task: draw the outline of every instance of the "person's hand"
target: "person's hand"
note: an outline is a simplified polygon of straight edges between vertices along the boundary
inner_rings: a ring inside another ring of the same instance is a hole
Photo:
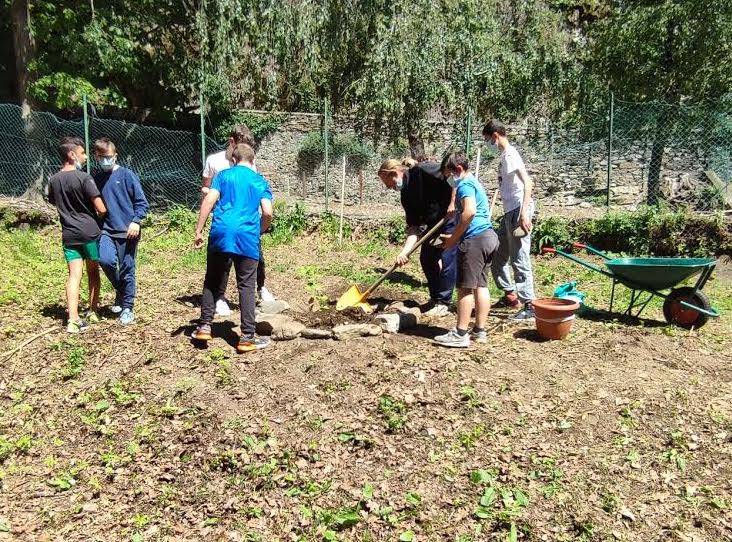
[[[531,218],[527,212],[522,211],[520,217],[519,224],[524,230],[528,234],[532,229],[532,225]]]
[[[443,251],[446,251],[451,249],[455,247],[457,243],[457,240],[454,235],[447,234],[447,236],[444,240],[442,247],[441,247]]]
[[[405,253],[400,253],[397,257],[395,262],[397,266],[398,267],[402,267],[408,263],[408,255],[404,254]]]
[[[135,239],[139,237],[140,231],[140,227],[139,223],[131,222],[128,228],[127,233],[127,238],[130,239]]]
[[[202,186],[201,188],[201,192],[204,196],[208,194],[210,190],[210,188],[206,186]]]
[[[454,201],[451,201],[447,209],[447,213],[446,213],[448,218],[451,219],[455,216],[456,212],[456,208],[455,203]]]
[[[199,249],[203,247],[204,241],[203,234],[200,230],[195,232],[194,244],[194,248]]]

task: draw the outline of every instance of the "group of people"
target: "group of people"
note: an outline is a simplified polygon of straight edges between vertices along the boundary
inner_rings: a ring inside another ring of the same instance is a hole
[[[410,159],[401,161],[392,159],[383,162],[377,174],[387,188],[398,191],[406,217],[407,239],[396,260],[397,265],[404,265],[421,235],[445,218],[440,234],[421,245],[420,262],[428,284],[431,306],[425,313],[430,316],[443,316],[448,314],[455,288],[457,288],[457,324],[453,330],[434,339],[438,344],[454,347],[468,347],[471,341],[482,342],[487,340],[485,325],[491,306],[486,274],[491,271],[496,284],[503,292],[503,296],[494,304],[493,308],[512,308],[518,311],[509,318],[518,321],[534,319],[532,302],[535,298],[530,253],[534,201],[532,197],[533,182],[518,151],[508,140],[505,126],[494,119],[485,125],[482,132],[484,139],[500,156],[498,183],[504,210],[496,232],[493,228],[490,203],[484,188],[470,171],[469,160],[464,152],[451,153],[439,163],[427,160],[418,163]],[[475,323],[470,331],[469,326],[473,309],[475,313]]]
[[[517,150],[509,142],[504,125],[494,119],[483,128],[484,139],[500,153],[498,184],[505,212],[496,231],[493,227],[491,204],[484,188],[470,171],[469,158],[464,152],[452,152],[440,161],[385,160],[376,174],[387,188],[399,191],[406,217],[407,239],[395,262],[404,266],[422,234],[442,221],[440,231],[421,245],[420,262],[427,280],[431,305],[426,312],[429,316],[447,316],[457,288],[457,322],[453,330],[434,338],[439,345],[462,347],[487,340],[486,321],[491,307],[487,279],[489,269],[504,295],[492,306],[519,309],[512,320],[533,319],[533,280],[529,254],[533,214],[532,181]],[[74,334],[86,329],[90,323],[99,320],[100,265],[116,291],[112,309],[123,326],[133,322],[136,290],[135,263],[141,223],[149,207],[137,175],[117,163],[116,145],[107,138],[98,139],[93,147],[98,170],[93,177],[83,170],[87,158],[82,140],[64,137],[59,147],[62,169],[50,178],[47,197],[58,209],[62,227],[62,241],[69,272],[66,290],[68,309],[67,331]],[[273,210],[271,189],[265,178],[256,170],[253,138],[246,125],[233,126],[226,149],[208,157],[204,166],[201,205],[195,231],[194,247],[203,248],[205,223],[212,214],[199,324],[190,336],[197,341],[211,340],[214,315],[228,316],[232,313],[225,296],[230,270],[234,267],[240,307],[241,334],[236,351],[247,352],[267,347],[269,340],[255,334],[256,301],[271,301],[275,299],[265,286],[265,269],[260,237],[271,225]],[[90,308],[83,319],[79,314],[79,289],[85,261],[88,275]],[[474,310],[474,325],[469,329]]]
[[[128,325],[134,322],[134,305],[136,294],[136,256],[140,233],[140,224],[147,214],[149,206],[139,179],[131,170],[117,164],[117,152],[115,144],[108,138],[100,138],[94,142],[94,153],[98,169],[93,176],[84,170],[87,159],[84,142],[77,137],[67,137],[60,140],[59,155],[62,165],[59,172],[50,177],[48,187],[48,201],[57,207],[62,228],[62,243],[69,274],[66,284],[66,292],[68,316],[66,329],[70,333],[78,333],[87,329],[90,323],[99,322],[100,265],[115,291],[115,300],[111,310],[118,318],[120,324]],[[87,270],[89,291],[89,309],[82,319],[79,313],[79,293],[85,261]]]

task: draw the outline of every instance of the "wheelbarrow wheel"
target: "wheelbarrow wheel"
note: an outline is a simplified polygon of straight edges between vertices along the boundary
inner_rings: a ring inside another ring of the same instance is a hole
[[[684,287],[672,290],[665,300],[663,307],[664,316],[667,322],[676,325],[685,329],[698,328],[702,327],[709,319],[708,315],[682,305],[682,301],[696,306],[706,310],[711,310],[711,304],[706,295],[699,291],[695,291],[693,287]]]

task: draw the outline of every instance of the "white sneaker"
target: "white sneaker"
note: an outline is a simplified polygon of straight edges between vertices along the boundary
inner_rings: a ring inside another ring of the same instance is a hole
[[[479,343],[483,344],[488,342],[487,332],[484,330],[478,332],[471,330],[470,333],[470,337],[473,342]]]
[[[224,298],[221,298],[216,301],[215,310],[215,315],[225,317],[231,316],[232,312],[227,302]]]
[[[263,286],[259,291],[259,296],[261,301],[266,303],[270,303],[276,301],[275,297],[267,288]]]
[[[445,334],[434,337],[434,342],[442,346],[457,348],[468,348],[470,345],[470,337],[469,332],[462,336],[458,334],[456,329],[454,329]]]
[[[114,314],[116,315],[120,314],[123,310],[123,309],[120,305],[116,304],[115,304],[110,307],[110,311]]]
[[[449,307],[444,304],[438,303],[428,310],[422,314],[427,317],[443,317],[449,314]]]

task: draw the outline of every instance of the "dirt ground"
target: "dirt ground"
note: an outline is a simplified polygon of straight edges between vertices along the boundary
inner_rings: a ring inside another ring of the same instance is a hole
[[[491,318],[489,343],[456,352],[431,345],[430,338],[454,324],[454,315],[426,322],[408,333],[347,341],[295,339],[244,357],[234,354],[238,315],[215,322],[215,338],[207,349],[196,348],[187,337],[199,315],[195,303],[203,278],[203,256],[188,249],[188,234],[151,236],[141,245],[137,323],[124,329],[108,318],[77,338],[61,330],[63,269],[54,229],[2,234],[0,254],[5,280],[0,320],[0,541],[203,541],[397,540],[406,541],[732,541],[732,282],[726,266],[707,291],[724,316],[695,332],[663,325],[657,304],[649,311],[649,320],[620,321],[601,311],[577,320],[570,338],[561,342],[541,342],[531,325],[511,325],[498,313]],[[338,249],[329,238],[312,235],[266,250],[269,289],[292,305],[291,313],[324,326],[342,322],[329,312],[307,316],[312,297],[327,307],[364,269],[387,268],[395,249],[378,250],[354,244]],[[604,309],[609,288],[602,278],[555,259],[536,259],[537,289],[546,296],[562,281],[576,278],[593,306]],[[402,299],[427,300],[416,263],[377,293],[383,301]],[[8,354],[28,339],[51,329],[16,352]]]

